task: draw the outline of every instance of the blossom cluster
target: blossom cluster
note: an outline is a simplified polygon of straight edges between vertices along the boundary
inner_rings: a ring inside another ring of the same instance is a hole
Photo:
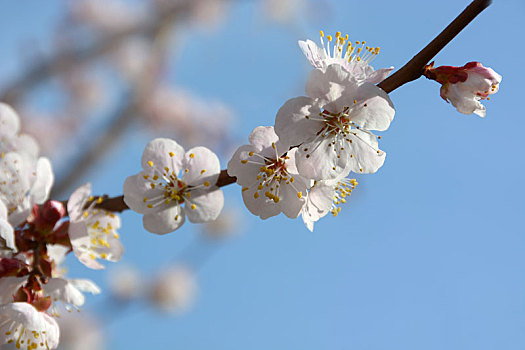
[[[321,33],[321,47],[309,40],[299,42],[300,47],[314,68],[306,82],[305,95],[288,100],[277,112],[274,126],[254,128],[249,138],[250,144],[239,147],[228,164],[228,173],[237,178],[237,183],[242,186],[242,195],[247,208],[254,214],[264,219],[283,213],[290,218],[301,216],[308,229],[313,230],[314,222],[331,212],[335,217],[357,184],[357,180],[348,178],[350,173],[364,174],[375,172],[384,164],[386,153],[378,148],[378,137],[371,131],[383,131],[388,128],[394,116],[395,111],[389,96],[375,84],[381,81],[391,72],[392,68],[374,70],[370,63],[379,52],[379,48],[369,46],[363,41],[352,42],[338,31],[334,37]]]
[[[120,226],[119,217],[96,207],[103,199],[90,197],[90,185],[86,184],[73,193],[66,206],[61,201],[47,200],[55,177],[48,158],[39,157],[39,147],[33,138],[20,132],[20,121],[16,112],[8,105],[0,103],[0,344],[11,344],[16,348],[39,349],[52,349],[58,347],[59,327],[54,317],[58,314],[60,307],[68,310],[81,308],[85,301],[84,292],[96,294],[101,291],[92,281],[84,279],[70,279],[65,276],[61,264],[70,251],[88,268],[99,269],[104,268],[96,259],[118,261],[124,252],[116,231]]]

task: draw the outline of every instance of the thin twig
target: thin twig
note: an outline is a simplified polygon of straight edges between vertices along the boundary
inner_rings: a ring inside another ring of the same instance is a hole
[[[480,13],[491,4],[492,0],[475,0],[459,15],[433,40],[407,63],[393,74],[377,85],[388,93],[409,82],[418,79],[423,73],[424,68],[432,59],[436,55]]]
[[[491,0],[475,0],[460,14],[433,40],[407,63],[392,75],[377,85],[388,93],[393,91],[401,86],[422,76],[424,66],[438,53],[458,34],[480,13],[491,4]],[[122,196],[112,198],[108,198],[96,206],[102,209],[119,212],[129,209]],[[216,185],[222,187],[236,182],[236,178],[228,175],[226,170],[222,170]]]

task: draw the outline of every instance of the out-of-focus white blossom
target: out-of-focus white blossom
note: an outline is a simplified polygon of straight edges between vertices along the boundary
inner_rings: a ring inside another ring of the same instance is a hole
[[[12,344],[17,348],[32,349],[54,349],[58,346],[59,338],[59,327],[55,320],[46,313],[39,311],[29,304],[24,302],[15,302],[0,305],[0,343],[5,345]]]
[[[141,38],[130,38],[115,49],[115,51],[111,54],[111,58],[118,72],[122,74],[126,78],[132,81],[142,76],[143,72],[151,58],[151,54],[153,50],[151,43]]]
[[[119,240],[119,236],[117,231],[120,227],[120,220],[119,216],[111,212],[101,209],[95,207],[96,204],[101,202],[101,198],[95,200],[91,195],[91,185],[88,183],[75,190],[69,199],[67,207],[70,219],[69,230],[69,237],[76,257],[86,266],[93,269],[104,269],[103,265],[96,261],[97,258],[114,262],[120,260],[124,251],[123,247]],[[91,204],[86,208],[87,203],[91,200]]]
[[[233,112],[225,104],[218,101],[204,99],[184,90],[162,85],[153,91],[142,107],[142,114],[148,127],[153,128],[156,133],[160,133],[164,136],[174,135],[183,144],[200,144],[214,149],[221,146],[228,138],[233,120]]]
[[[133,2],[121,0],[78,0],[72,3],[71,14],[74,19],[98,31],[105,32],[111,32],[122,31],[130,28],[145,20],[146,16],[144,9],[140,8]]]
[[[57,320],[60,330],[60,349],[65,350],[101,350],[105,348],[105,338],[102,326],[93,316],[84,311],[81,313],[61,313],[61,317],[57,318]]]
[[[440,91],[440,95],[445,101],[449,102],[456,108],[458,112],[465,114],[476,114],[481,117],[485,117],[486,113],[486,107],[480,101],[486,99],[490,99],[490,95],[494,94],[498,91],[502,77],[489,67],[485,67],[479,62],[469,62],[462,67],[444,66],[433,68],[433,63],[426,67],[425,72],[426,77],[437,81],[442,84]]]
[[[34,138],[26,134],[20,133],[20,119],[18,115],[11,106],[0,102],[0,157],[10,152],[15,152],[23,156],[29,162],[36,162],[39,152],[39,148]]]
[[[394,116],[395,110],[389,97],[383,90],[368,82],[358,84],[354,76],[337,64],[333,64],[324,69],[317,68],[310,74],[306,88],[306,96],[294,98],[286,102],[277,113],[274,130],[280,139],[298,147],[296,154],[296,163],[299,174],[307,178],[317,180],[325,180],[337,178],[349,167],[352,171],[359,173],[374,173],[383,165],[386,154],[378,148],[377,137],[368,130],[387,130]]]
[[[237,233],[240,229],[240,222],[239,213],[235,210],[223,210],[217,219],[204,224],[202,230],[204,235],[209,238],[214,239],[221,239],[229,237]]]
[[[195,147],[185,153],[183,148],[173,140],[158,138],[149,142],[144,151],[141,162],[143,170],[138,174],[127,178],[124,184],[124,200],[131,209],[144,215],[143,220],[144,228],[150,232],[158,234],[164,234],[178,229],[184,222],[187,215],[191,222],[202,223],[215,220],[221,211],[224,203],[223,191],[215,186],[220,172],[219,160],[213,152],[204,147]],[[183,175],[179,177],[181,170]]]
[[[344,69],[350,73],[358,84],[365,82],[376,84],[385,79],[393,69],[393,67],[381,69],[377,71],[369,64],[379,53],[379,47],[371,47],[366,45],[366,41],[357,41],[354,43],[348,39],[348,34],[344,36],[339,32],[336,33],[335,38],[329,35],[326,36],[326,44],[324,40],[324,32],[320,30],[321,38],[320,36],[321,47],[317,46],[313,41],[309,40],[298,42],[301,49],[311,64],[316,68],[326,68],[332,64],[336,64],[341,65]],[[332,43],[332,48],[329,47]]]
[[[117,300],[128,301],[141,295],[143,283],[140,273],[134,268],[130,266],[119,266],[111,270],[108,280],[110,292]]]
[[[237,177],[237,183],[242,186],[242,194],[245,205],[253,214],[265,219],[276,215],[282,212],[289,218],[296,218],[299,214],[304,203],[303,196],[309,186],[309,182],[298,174],[295,164],[296,148],[289,150],[289,144],[282,142],[275,133],[273,127],[265,127],[261,126],[254,129],[249,137],[250,145],[243,145],[237,150],[228,164],[228,175]]]
[[[151,284],[149,295],[149,301],[161,311],[169,313],[180,313],[187,310],[193,303],[196,296],[197,290],[196,278],[193,272],[184,266],[174,266],[161,272]]]

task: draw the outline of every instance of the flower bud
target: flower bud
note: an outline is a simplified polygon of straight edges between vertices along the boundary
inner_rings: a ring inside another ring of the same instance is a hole
[[[486,116],[486,107],[479,102],[480,100],[489,99],[489,95],[496,93],[499,89],[499,84],[501,81],[502,77],[490,68],[484,66],[479,62],[469,62],[462,67],[446,66],[441,66],[434,69],[433,62],[425,68],[424,74],[428,79],[435,80],[442,84],[440,92],[441,97],[446,101],[451,103],[461,113],[466,114],[470,114],[474,113],[482,117]]]
[[[50,232],[55,227],[56,223],[66,215],[66,211],[64,205],[60,202],[52,200],[47,200],[44,204],[39,206],[35,205],[33,209],[34,219],[34,223],[36,228],[39,232],[46,233]]]

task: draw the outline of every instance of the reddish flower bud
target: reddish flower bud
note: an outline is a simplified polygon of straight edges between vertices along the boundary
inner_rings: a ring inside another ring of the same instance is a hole
[[[485,99],[489,99],[489,95],[497,93],[502,77],[490,68],[484,66],[479,62],[470,62],[461,67],[447,66],[433,67],[434,61],[431,64],[425,67],[424,74],[428,79],[435,80],[442,84],[440,92],[441,97],[446,101],[451,103],[461,113],[466,114],[470,114],[474,113],[482,117],[486,115],[486,108],[479,101]]]
[[[52,200],[47,200],[44,204],[39,206],[35,205],[33,209],[34,219],[34,223],[37,231],[44,233],[48,233],[55,227],[56,223],[66,215],[66,210],[63,204],[60,202]]]

